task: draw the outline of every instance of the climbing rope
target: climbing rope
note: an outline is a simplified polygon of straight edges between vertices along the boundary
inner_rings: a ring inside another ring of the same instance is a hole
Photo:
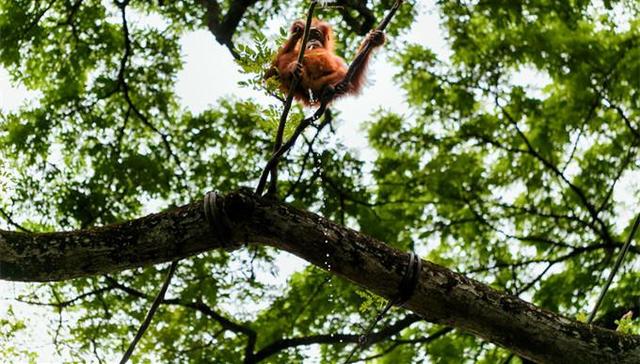
[[[369,340],[371,333],[376,326],[394,305],[401,306],[409,300],[413,294],[417,286],[422,266],[421,259],[415,252],[410,252],[409,261],[406,267],[401,281],[399,287],[398,292],[394,298],[390,299],[384,308],[380,311],[378,313],[365,331],[359,337],[357,345],[354,346],[346,359],[344,363],[349,363],[352,357],[361,349],[365,348]]]

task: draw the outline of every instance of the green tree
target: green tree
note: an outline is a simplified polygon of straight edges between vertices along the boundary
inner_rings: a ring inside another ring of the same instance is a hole
[[[182,63],[179,38],[191,30],[206,29],[227,48],[248,76],[243,85],[274,93],[259,79],[277,44],[264,30],[270,20],[293,19],[305,13],[305,2],[239,0],[199,1],[0,0],[0,62],[14,80],[39,93],[36,101],[0,115],[0,214],[13,231],[0,230],[0,279],[54,283],[34,284],[17,300],[52,306],[52,315],[67,312],[72,319],[61,322],[55,342],[68,360],[110,361],[124,351],[164,279],[165,265],[152,265],[183,257],[168,295],[134,355],[135,362],[300,362],[309,357],[332,363],[343,361],[382,303],[378,296],[392,297],[407,259],[378,241],[400,250],[426,252],[424,258],[447,268],[425,262],[417,292],[404,309],[394,308],[378,325],[357,358],[381,362],[484,362],[581,360],[585,362],[637,362],[639,337],[589,327],[557,316],[578,317],[589,311],[637,212],[640,130],[640,5],[635,1],[440,1],[436,4],[451,53],[439,56],[423,44],[395,43],[393,37],[424,26],[415,20],[426,9],[409,1],[393,19],[383,55],[393,60],[408,109],[402,116],[383,109],[373,112],[365,130],[376,157],[372,168],[334,139],[327,123],[339,121],[340,114],[325,119],[288,154],[281,165],[280,196],[289,206],[231,191],[254,185],[269,154],[281,105],[225,97],[199,115],[185,110],[173,88]],[[322,10],[321,16],[337,26],[340,53],[352,56],[359,41],[393,3],[344,0]],[[640,251],[633,246],[595,324],[614,330],[624,313],[640,310],[640,276],[636,272]],[[220,249],[224,242],[209,230],[201,214],[202,194],[212,188],[225,192],[233,243],[252,243],[230,253]],[[260,277],[276,269],[283,248],[314,263],[289,277],[285,288]],[[152,205],[164,213],[101,229],[91,227],[125,221],[144,215]],[[520,79],[527,74],[538,74],[544,86],[537,90]],[[17,319],[6,321],[7,340],[24,327]],[[3,351],[32,359],[34,354],[9,344]],[[161,19],[157,25],[134,21],[147,16]],[[302,110],[295,107],[290,127],[302,118]],[[378,295],[372,296],[344,278],[350,279]],[[517,295],[550,312],[525,304]],[[75,230],[71,233],[38,234],[60,230]]]

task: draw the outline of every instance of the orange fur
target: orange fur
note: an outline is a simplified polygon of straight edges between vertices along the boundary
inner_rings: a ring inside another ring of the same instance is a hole
[[[321,47],[306,50],[302,63],[301,79],[294,93],[295,99],[308,106],[313,104],[320,97],[327,86],[335,86],[345,77],[348,68],[344,60],[335,54],[332,27],[327,23],[313,18],[311,27],[318,29],[322,34],[323,38]],[[296,67],[298,54],[299,54],[304,23],[298,20],[291,25],[291,36],[279,50],[271,68],[264,77],[268,78],[277,73],[280,79],[280,88],[285,94],[289,90]],[[355,73],[351,83],[346,87],[345,94],[358,94],[365,83],[365,71],[369,58],[368,54],[361,67]],[[385,42],[383,35],[380,41],[379,36],[372,44],[375,48]],[[368,37],[363,43],[361,47],[372,38]]]

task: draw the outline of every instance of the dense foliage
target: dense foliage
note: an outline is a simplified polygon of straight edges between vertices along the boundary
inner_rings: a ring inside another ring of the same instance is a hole
[[[440,1],[435,4],[451,52],[438,55],[424,44],[390,41],[381,56],[392,59],[408,110],[398,115],[383,108],[373,110],[365,128],[377,158],[371,166],[333,137],[331,128],[310,131],[282,163],[281,196],[292,204],[321,214],[398,247],[418,250],[424,257],[567,316],[582,317],[593,302],[637,209],[639,198],[640,90],[640,4],[635,1]],[[177,97],[174,88],[178,71],[183,67],[179,38],[196,29],[209,29],[213,40],[225,44],[247,77],[242,85],[274,92],[273,84],[267,88],[259,79],[284,29],[264,29],[273,19],[292,19],[305,13],[306,2],[204,1],[191,1],[0,0],[0,62],[14,80],[39,93],[36,101],[0,115],[0,215],[8,228],[40,231],[81,228],[120,221],[196,199],[212,187],[226,192],[243,185],[254,185],[269,152],[281,104],[224,97],[204,113],[191,113]],[[251,248],[230,254],[215,251],[182,262],[169,294],[134,357],[140,362],[241,362],[248,346],[257,353],[288,338],[308,338],[273,352],[265,362],[284,363],[318,357],[323,362],[338,362],[350,351],[337,334],[356,334],[373,318],[381,300],[313,266],[291,275],[284,287],[270,278],[286,257],[270,248]],[[164,265],[107,276],[29,287],[18,300],[51,304],[55,325],[51,330],[62,358],[78,361],[111,361],[126,348],[163,278]],[[424,322],[418,322],[368,347],[359,357],[375,356],[380,363],[419,362],[497,362],[512,359],[510,353],[469,335]],[[380,19],[392,1],[345,1],[320,13],[340,30],[339,52],[352,56],[357,40]],[[613,328],[627,310],[640,310],[639,249],[634,246],[597,322]],[[0,358],[32,358],[34,354],[10,344],[12,333],[26,329],[20,318],[0,321]],[[426,26],[414,20],[428,8],[409,2],[395,18],[389,31],[400,39],[410,29],[419,31]],[[395,309],[380,323],[380,330],[406,318],[408,313]],[[298,107],[290,120],[299,120],[303,112]]]

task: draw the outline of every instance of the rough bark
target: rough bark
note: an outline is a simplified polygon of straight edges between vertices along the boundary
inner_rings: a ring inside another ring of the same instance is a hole
[[[506,348],[525,358],[544,363],[640,363],[640,337],[619,334],[613,331],[576,322],[537,307],[435,264],[424,260],[418,286],[413,296],[404,306],[429,321],[448,325],[476,335]],[[0,279],[26,281],[53,281],[104,273],[173,260],[224,246],[204,219],[201,201],[169,211],[120,224],[80,231],[39,234],[0,231]],[[287,251],[387,298],[394,296],[408,260],[408,255],[381,242],[316,215],[281,203],[259,199],[248,193],[239,192],[228,194],[223,200],[233,242],[265,244]]]

